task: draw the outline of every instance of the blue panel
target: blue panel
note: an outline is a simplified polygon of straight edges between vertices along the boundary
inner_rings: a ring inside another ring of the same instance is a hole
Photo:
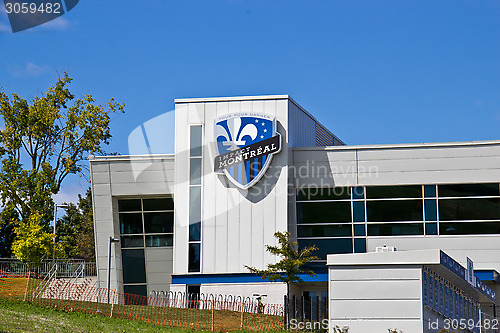
[[[229,171],[232,178],[234,179],[235,178],[234,175],[234,166],[231,166],[230,169],[230,171]]]
[[[242,175],[243,164],[241,163],[237,165],[238,171],[238,182],[241,184],[245,184],[245,183],[242,178],[243,178]]]
[[[257,157],[254,161],[254,177],[257,177],[259,170],[260,172],[258,165],[258,159]]]
[[[246,175],[246,183],[250,182],[251,178],[250,180],[250,161],[247,161],[246,164],[246,169],[245,167]]]
[[[500,278],[499,273],[494,270],[474,270],[474,275],[478,278],[483,281],[493,281],[498,284],[500,284]]]
[[[172,275],[172,284],[211,284],[234,283],[249,283],[268,282],[259,276],[252,274],[238,273],[240,274],[216,274],[176,275]],[[299,275],[301,279],[305,282],[328,282],[328,273],[321,273],[323,274],[318,274],[314,277],[304,274]]]

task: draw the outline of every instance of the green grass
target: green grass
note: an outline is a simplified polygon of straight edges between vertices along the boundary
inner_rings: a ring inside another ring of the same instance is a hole
[[[0,299],[0,333],[11,332],[87,332],[91,333],[110,332],[168,332],[172,333],[193,332],[203,332],[172,328],[168,328],[138,321],[112,318],[102,316],[85,314],[74,312],[65,312],[53,309],[37,306],[26,302],[12,301],[4,299]]]
[[[205,332],[207,331],[165,327],[135,320],[112,318],[100,315],[93,315],[76,312],[66,312],[59,310],[35,305],[28,302],[24,302],[0,298],[0,333],[23,332],[44,332],[48,333],[57,332],[83,332],[87,333],[114,332],[146,332],[186,333]],[[233,332],[247,333],[252,331],[238,331]]]

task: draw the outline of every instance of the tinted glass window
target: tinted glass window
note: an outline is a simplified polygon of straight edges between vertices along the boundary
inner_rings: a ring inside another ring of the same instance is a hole
[[[124,293],[138,295],[143,296],[147,296],[147,289],[146,285],[125,285],[124,288]]]
[[[333,200],[346,199],[350,199],[350,188],[346,187],[331,187],[329,188],[320,188],[302,189],[298,190],[297,195],[297,201],[316,200]]]
[[[200,126],[191,126],[190,129],[190,155],[191,157],[196,156],[201,156],[202,154],[202,127]]]
[[[167,210],[173,210],[174,208],[174,203],[172,198],[162,198],[160,199],[144,199],[143,202],[144,207],[144,211],[148,211]]]
[[[145,264],[144,249],[123,249],[122,254],[123,283],[146,283]]]
[[[422,200],[388,200],[386,201],[367,201],[367,216],[368,222],[403,221],[423,221],[423,205]]]
[[[439,230],[441,235],[466,234],[500,234],[500,222],[441,222],[439,226]]]
[[[364,201],[354,201],[353,204],[353,221],[356,222],[365,222],[365,206]]]
[[[199,241],[201,238],[201,232],[200,228],[201,224],[201,187],[190,187],[190,202],[189,223],[190,227],[189,238],[190,241]]]
[[[123,234],[132,234],[143,233],[142,218],[142,214],[140,213],[121,213],[120,215],[119,213],[120,225],[120,232]]]
[[[437,221],[437,205],[436,200],[428,199],[426,199],[424,203],[425,205],[425,220],[428,221]]]
[[[146,240],[146,246],[149,247],[166,247],[173,246],[173,235],[147,235],[145,236]]]
[[[362,253],[366,252],[366,239],[364,238],[358,238],[354,239],[354,252],[357,253]]]
[[[438,185],[438,192],[440,197],[449,197],[472,196],[500,196],[499,183],[486,183],[484,184],[454,184]]]
[[[453,199],[439,200],[439,217],[441,221],[458,220],[485,220],[500,219],[500,199],[496,198],[489,198],[485,199]]]
[[[319,249],[311,254],[325,260],[327,254],[349,253],[353,252],[352,238],[341,238],[337,239],[298,239],[299,248],[310,247],[308,246],[316,245]]]
[[[193,185],[201,185],[201,165],[202,159],[200,158],[194,158],[190,159],[190,184]]]
[[[437,235],[437,223],[426,223],[425,226],[425,233],[428,235]]]
[[[144,243],[143,236],[141,235],[135,235],[133,236],[121,236],[121,246],[122,248],[133,247],[144,247]]]
[[[315,225],[307,226],[301,226],[303,225],[298,226],[298,237],[333,237],[352,236],[352,229],[351,224],[343,224],[341,225],[323,225],[313,226]]]
[[[141,200],[139,199],[121,199],[123,200],[118,200],[118,208],[120,212],[133,211],[141,211]]]
[[[409,235],[422,235],[424,230],[423,223],[391,223],[389,224],[370,224],[367,226],[368,236],[386,236]]]
[[[200,270],[200,244],[198,243],[192,243],[190,244],[189,245],[189,252],[188,271],[191,272],[199,272]]]
[[[124,301],[126,305],[147,305],[147,292],[147,286],[145,285],[124,285]]]
[[[352,198],[355,199],[363,199],[364,197],[364,188],[362,187],[356,187],[352,188]]]
[[[363,224],[355,224],[354,227],[354,235],[357,236],[365,236],[365,225]]]
[[[158,212],[156,213],[144,213],[144,221],[145,233],[173,233],[173,212]]]
[[[422,197],[422,185],[406,185],[404,186],[372,186],[366,187],[366,195],[367,199],[382,198],[417,198]]]
[[[424,185],[424,196],[427,197],[436,197],[436,185]]]
[[[320,202],[298,203],[297,206],[297,215],[298,223],[328,223],[351,222],[351,204],[348,200],[344,202]]]

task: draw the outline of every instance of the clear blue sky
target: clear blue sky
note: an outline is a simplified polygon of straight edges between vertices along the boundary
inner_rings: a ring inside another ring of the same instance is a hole
[[[331,1],[256,1],[174,1],[130,0],[112,1],[82,0],[74,9],[60,19],[30,30],[14,34],[8,32],[8,22],[5,13],[0,14],[0,84],[6,92],[17,92],[26,96],[33,96],[45,90],[61,72],[67,70],[74,79],[73,89],[77,94],[92,93],[102,103],[111,96],[126,104],[126,114],[115,117],[112,124],[114,137],[109,150],[128,154],[127,139],[131,131],[143,122],[173,109],[173,98],[273,94],[289,94],[348,144],[401,143],[500,139],[500,1],[459,0]]]

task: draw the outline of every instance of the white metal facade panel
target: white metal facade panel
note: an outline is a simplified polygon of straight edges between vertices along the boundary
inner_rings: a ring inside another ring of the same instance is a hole
[[[367,185],[429,184],[452,183],[497,182],[500,177],[500,142],[458,144],[454,143],[446,144],[399,146],[380,147],[374,146],[329,148],[323,149],[294,149],[294,168],[308,168],[309,172],[308,176],[298,175],[295,180],[299,186],[310,186],[323,183],[336,186]],[[322,171],[317,172],[320,166]],[[333,176],[326,179],[327,175]]]
[[[176,223],[174,261],[174,273],[179,274],[187,274],[187,228],[189,203],[188,189],[189,155],[181,153],[188,150],[189,125],[203,125],[204,133],[202,196],[202,273],[225,273],[248,272],[244,265],[264,267],[266,263],[274,262],[274,258],[264,252],[265,244],[275,244],[273,235],[276,230],[287,230],[287,198],[286,191],[288,183],[287,175],[288,155],[287,142],[288,100],[285,98],[276,100],[271,99],[261,100],[219,100],[210,102],[176,103],[176,159],[175,163],[176,185],[175,195],[176,209]],[[282,136],[282,152],[274,156],[270,171],[279,171],[277,182],[267,195],[259,195],[264,189],[259,189],[259,183],[249,190],[242,190],[229,183],[225,176],[216,175],[213,171],[213,161],[217,154],[214,135],[214,117],[237,112],[249,112],[264,113],[277,118],[279,130]],[[200,115],[200,109],[204,111],[204,117]],[[196,113],[195,117],[190,115]]]
[[[406,265],[397,267],[390,265],[382,265],[377,267],[363,266],[359,267],[329,266],[329,320],[332,325],[349,326],[349,332],[359,333],[380,331],[385,332],[390,328],[396,328],[405,332],[422,333],[422,304],[420,291],[421,287],[421,265]],[[333,332],[332,326],[329,332]]]
[[[489,270],[494,269],[500,272],[500,243],[498,235],[464,235],[460,236],[413,236],[409,237],[405,236],[389,237],[367,237],[367,251],[374,251],[377,246],[394,246],[399,250],[414,250],[434,248],[443,250],[451,256],[461,264],[466,266],[466,257],[471,258],[474,262],[474,269],[485,269]]]
[[[120,238],[118,207],[117,202],[118,198],[138,198],[150,196],[164,196],[173,194],[174,180],[173,168],[174,160],[172,155],[154,156],[146,159],[142,158],[130,158],[118,156],[106,157],[98,157],[90,160],[91,168],[95,239],[96,245],[96,260],[98,272],[98,282],[100,287],[106,287],[108,256],[108,238],[111,236],[115,238]],[[112,244],[111,288],[122,291],[122,276],[121,253],[119,244]],[[165,249],[170,255],[165,264],[172,265],[172,249]],[[170,284],[170,279],[166,278],[166,283]]]

